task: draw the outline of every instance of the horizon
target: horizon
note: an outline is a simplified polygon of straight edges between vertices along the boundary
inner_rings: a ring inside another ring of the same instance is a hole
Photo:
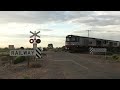
[[[47,47],[51,42],[53,45],[53,47],[61,47],[65,45],[65,37],[68,35],[75,35],[88,37],[88,32],[85,30],[91,30],[90,33],[90,38],[91,36],[94,38],[100,38],[110,40],[120,41],[120,37],[119,39],[120,33],[120,11],[0,11],[0,42],[1,40],[0,48],[4,48],[9,46],[7,45],[13,45],[17,48],[22,47],[22,46],[26,48],[29,47],[30,49],[33,45],[29,43],[30,36],[33,35],[29,32],[32,31],[40,31],[39,36],[40,34],[41,43],[36,46],[41,47]]]

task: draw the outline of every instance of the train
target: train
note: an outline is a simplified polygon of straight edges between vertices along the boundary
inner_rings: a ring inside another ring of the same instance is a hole
[[[82,36],[72,35],[68,35],[66,36],[65,45],[65,50],[75,52],[88,52],[90,47],[97,48],[107,48],[107,51],[110,51],[113,52],[111,51],[120,52],[120,41],[109,40],[105,39],[95,38]]]

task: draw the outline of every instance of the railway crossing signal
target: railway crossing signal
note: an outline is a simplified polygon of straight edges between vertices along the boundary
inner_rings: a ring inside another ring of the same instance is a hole
[[[37,31],[33,32],[30,31],[31,35],[32,34],[34,35],[30,36],[30,38],[34,37],[34,39],[30,39],[29,42],[32,43],[33,43],[33,49],[31,50],[26,50],[25,48],[25,51],[23,47],[19,48],[21,49],[19,50],[14,49],[14,45],[9,45],[10,52],[10,56],[29,56],[34,56],[35,61],[37,57],[38,58],[42,58],[41,55],[41,49],[39,48],[37,48],[37,44],[41,42],[41,40],[40,39],[36,39],[36,37],[40,37],[39,38],[41,37],[37,34],[41,32],[40,31],[36,32]],[[11,57],[11,64],[13,59],[12,57]],[[29,58],[28,60],[28,68],[29,66]]]
[[[37,44],[41,43],[41,40],[40,39],[36,39],[36,37],[40,38],[40,36],[38,35],[40,32],[41,31],[35,32],[37,31],[34,32],[30,31],[30,33],[34,35],[30,36],[30,38],[34,37],[34,39],[30,39],[29,42],[32,43],[33,43],[33,49],[36,50],[36,54],[37,56],[33,58],[36,60],[36,58],[41,58],[41,50],[37,48]]]
[[[41,31],[35,32],[37,31],[33,32],[31,30],[30,33],[34,35],[30,36],[30,38],[34,37],[34,39],[30,39],[29,42],[32,43],[33,43],[33,48],[36,49],[37,48],[37,44],[41,42],[41,40],[40,39],[36,39],[36,37],[40,37],[39,38],[41,37],[38,35],[40,32]]]

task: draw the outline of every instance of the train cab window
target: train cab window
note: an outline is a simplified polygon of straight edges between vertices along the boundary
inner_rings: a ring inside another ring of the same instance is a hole
[[[66,41],[70,41],[70,38],[66,38]]]
[[[91,42],[88,43],[91,44],[92,44],[92,40]]]
[[[74,37],[67,37],[66,40],[68,42],[72,42],[76,41],[76,38]]]
[[[109,42],[106,40],[102,42],[105,44],[107,44]]]
[[[115,46],[117,46],[117,43],[114,43]]]

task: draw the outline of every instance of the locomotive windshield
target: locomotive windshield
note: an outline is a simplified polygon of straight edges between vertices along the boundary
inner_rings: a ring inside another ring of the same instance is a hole
[[[67,36],[66,41],[70,41],[70,37],[69,39]]]
[[[78,41],[78,37],[75,37],[71,36],[73,37],[66,37],[66,42],[74,42]]]
[[[70,42],[69,41],[73,42],[71,41],[75,41],[75,37],[68,37],[67,36],[66,41]]]

